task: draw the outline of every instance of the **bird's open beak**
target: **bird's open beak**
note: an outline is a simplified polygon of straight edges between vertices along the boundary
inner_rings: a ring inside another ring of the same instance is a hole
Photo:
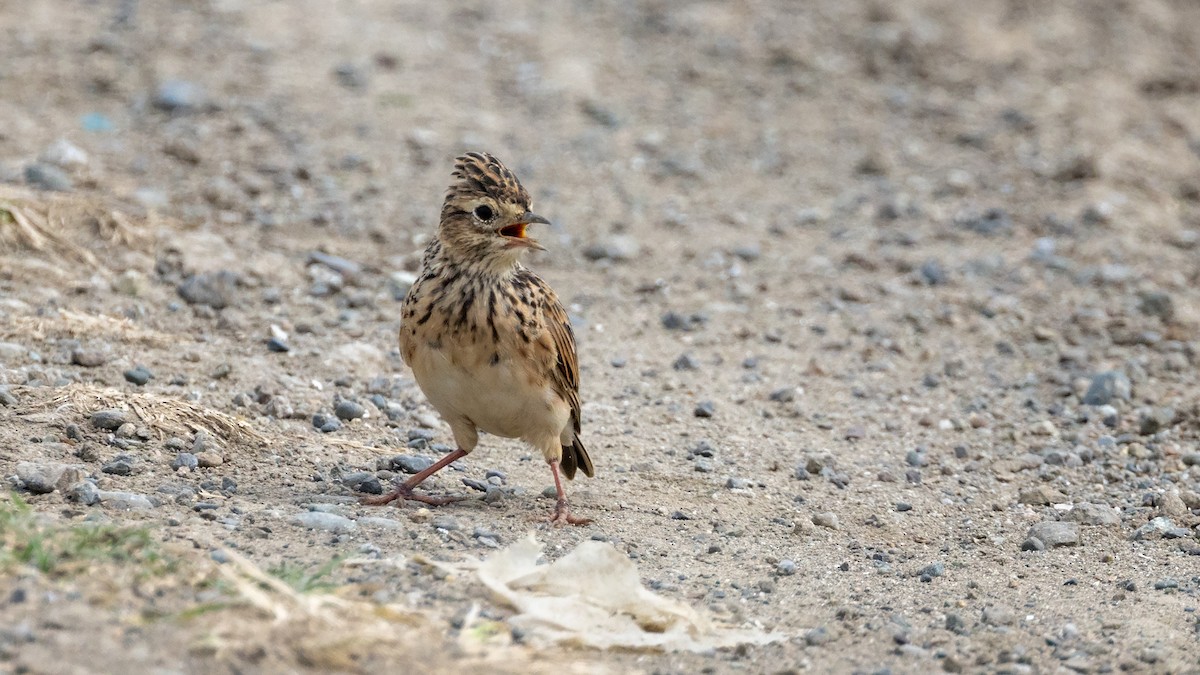
[[[508,245],[512,247],[525,247],[538,250],[547,250],[536,240],[526,236],[526,227],[531,224],[550,224],[549,220],[539,215],[527,211],[519,218],[517,223],[498,229],[497,233],[509,240]]]

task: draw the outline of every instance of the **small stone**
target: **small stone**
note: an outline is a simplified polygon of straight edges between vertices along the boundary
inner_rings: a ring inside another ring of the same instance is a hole
[[[818,646],[826,644],[832,640],[832,636],[825,627],[819,626],[806,632],[804,638],[806,646]]]
[[[128,455],[121,455],[102,466],[101,471],[106,474],[122,476],[128,476],[134,474],[134,462]]]
[[[38,158],[43,162],[68,170],[86,166],[89,161],[88,153],[65,138],[60,138],[48,147]]]
[[[20,402],[17,396],[11,392],[7,386],[0,386],[0,405],[7,407],[15,406]]]
[[[218,453],[210,451],[203,451],[195,454],[196,459],[200,468],[212,468],[220,466],[224,463],[223,457]]]
[[[836,514],[829,512],[820,512],[812,515],[811,519],[814,525],[831,529],[836,530],[840,529],[839,520]]]
[[[699,360],[689,353],[685,353],[677,358],[672,365],[673,369],[679,371],[687,371],[698,370],[701,366]]]
[[[90,419],[92,425],[97,428],[107,430],[114,431],[119,428],[128,421],[126,413],[124,411],[116,409],[105,409],[93,413]]]
[[[620,262],[628,261],[636,257],[640,253],[641,247],[636,239],[627,235],[611,235],[584,248],[583,255],[591,261],[609,260]]]
[[[100,492],[94,483],[86,480],[81,480],[68,488],[65,492],[66,498],[70,501],[87,506],[91,506],[99,503],[101,499]]]
[[[139,365],[124,371],[123,376],[125,380],[138,386],[145,386],[153,376],[152,372],[143,366]]]
[[[1030,505],[1042,506],[1065,502],[1067,500],[1066,496],[1056,489],[1048,485],[1043,484],[1038,486],[1020,491],[1018,498],[1018,503]]]
[[[797,570],[797,565],[793,560],[785,559],[776,564],[776,572],[781,576],[792,576]]]
[[[769,399],[774,402],[785,403],[789,403],[794,401],[797,395],[798,389],[797,387],[785,387],[772,391],[769,396]]]
[[[335,404],[334,413],[338,418],[348,421],[358,419],[364,416],[365,412],[364,406],[350,399],[341,399]]]
[[[1094,375],[1088,389],[1083,398],[1082,403],[1086,405],[1101,406],[1110,404],[1116,400],[1129,401],[1132,396],[1132,383],[1125,373],[1118,371],[1106,371]]]
[[[267,340],[266,345],[269,351],[277,353],[285,353],[290,351],[290,346],[286,339],[273,336]]]
[[[73,189],[73,182],[68,174],[58,167],[46,163],[36,162],[26,166],[24,172],[25,182],[36,189],[67,192]]]
[[[995,626],[1003,626],[1012,625],[1016,620],[1016,614],[1011,608],[1003,605],[988,605],[982,611],[981,619],[983,623]]]
[[[153,105],[161,110],[172,113],[181,113],[197,111],[204,103],[204,92],[200,85],[191,81],[175,79],[162,82],[153,96]]]
[[[196,455],[188,452],[179,452],[171,463],[171,468],[177,470],[181,468],[185,468],[190,471],[196,469],[199,465],[199,461]]]
[[[1048,548],[1071,546],[1079,545],[1079,527],[1076,523],[1056,521],[1044,521],[1034,525],[1029,531],[1028,536],[1039,540]]]
[[[150,510],[158,506],[151,498],[141,494],[121,491],[98,491],[99,500],[103,505],[116,510],[125,511]]]
[[[324,413],[315,413],[312,418],[312,425],[323,433],[328,433],[338,431],[342,427],[341,423],[336,417],[328,415]]]
[[[947,283],[947,274],[939,261],[930,259],[924,262],[920,267],[920,273],[922,281],[928,285],[941,285]]]
[[[668,330],[694,331],[703,327],[707,320],[703,315],[695,314],[687,316],[674,311],[669,311],[661,316],[661,320],[662,326]]]
[[[382,485],[378,477],[369,472],[355,472],[342,476],[342,484],[354,491],[372,494],[382,494],[383,490]]]
[[[1179,583],[1176,579],[1167,578],[1156,581],[1154,584],[1154,590],[1164,590],[1175,589],[1179,587]]]
[[[236,273],[225,271],[190,275],[177,286],[177,293],[188,303],[194,305],[208,306],[214,309],[220,310],[232,304],[236,296],[236,289],[239,278]]]
[[[21,462],[16,467],[17,477],[26,491],[37,494],[45,494],[53,492],[64,473],[69,467],[64,464]]]
[[[934,578],[939,577],[944,575],[945,569],[944,563],[936,562],[922,568],[917,575],[919,577],[920,581],[928,583]]]
[[[434,458],[418,455],[398,455],[391,458],[391,469],[399,471],[408,474],[417,474],[433,465],[435,462]]]
[[[459,530],[461,526],[457,520],[453,516],[440,515],[434,517],[431,524],[434,529],[439,529],[449,531]]]
[[[950,612],[946,617],[945,625],[946,629],[957,634],[962,635],[968,633],[966,622],[958,615]]]
[[[703,473],[711,473],[716,469],[711,459],[703,457],[696,457],[694,464],[695,471]]]
[[[715,404],[711,401],[700,401],[695,407],[693,412],[694,412],[695,417],[702,418],[711,418],[715,413]]]
[[[398,530],[403,529],[404,525],[402,522],[394,519],[371,516],[357,518],[357,523],[365,527],[372,527],[390,530]]]
[[[744,490],[752,487],[752,483],[749,479],[732,477],[727,480],[726,487],[730,489]]]
[[[912,505],[906,502],[895,502],[895,510],[898,512],[907,512],[912,510]]]
[[[95,349],[77,349],[72,351],[72,363],[84,367],[98,367],[105,364],[108,360],[108,354],[101,350]]]
[[[1139,434],[1144,435],[1152,435],[1170,427],[1174,424],[1176,417],[1176,412],[1172,407],[1157,407],[1144,408],[1139,411]]]
[[[1169,323],[1173,319],[1175,312],[1174,303],[1172,298],[1168,293],[1160,291],[1145,292],[1140,294],[1139,310],[1145,315],[1158,317],[1163,323]]]
[[[286,419],[295,416],[295,411],[288,398],[281,395],[277,395],[271,397],[264,407],[264,414],[277,419]]]
[[[294,515],[291,519],[292,523],[308,529],[327,531],[337,534],[343,534],[353,532],[358,526],[355,521],[337,514],[317,511],[307,511]]]
[[[1046,547],[1044,543],[1039,539],[1035,537],[1029,537],[1023,541],[1019,550],[1026,551],[1044,551]]]
[[[1083,502],[1076,505],[1064,516],[1071,521],[1090,526],[1112,526],[1119,525],[1121,521],[1119,513],[1111,507]]]

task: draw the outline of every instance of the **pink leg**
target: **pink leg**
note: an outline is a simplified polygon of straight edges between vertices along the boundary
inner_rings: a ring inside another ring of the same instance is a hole
[[[549,522],[556,526],[571,525],[585,525],[592,522],[590,518],[577,517],[570,515],[569,511],[568,502],[561,481],[559,471],[559,461],[556,460],[549,463],[554,478],[557,495],[557,501],[554,513]]]
[[[437,506],[461,500],[461,498],[449,497],[437,497],[415,494],[413,489],[430,476],[446,466],[466,456],[466,452],[457,448],[426,469],[414,475],[390,493],[384,495],[372,497],[364,497],[360,503],[367,505],[383,505],[398,500],[400,505],[405,500],[411,500]]]

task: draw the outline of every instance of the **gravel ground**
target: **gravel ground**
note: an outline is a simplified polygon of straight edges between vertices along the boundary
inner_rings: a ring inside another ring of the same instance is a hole
[[[0,559],[0,671],[45,672],[361,671],[416,662],[441,671],[556,672],[1200,672],[1200,337],[1200,7],[1191,2],[740,2],[463,3],[65,0],[0,6],[0,469],[11,491],[2,507],[51,532],[86,524],[142,528],[172,565],[137,574],[125,548],[80,568]],[[567,485],[576,513],[596,519],[586,528],[548,529],[550,472],[528,448],[493,436],[427,486],[472,497],[438,509],[361,507],[358,502],[447,452],[451,438],[401,364],[395,342],[400,302],[435,224],[454,155],[487,149],[516,169],[551,226],[532,265],[560,292],[578,332],[585,431],[598,476]],[[781,644],[695,655],[548,649],[525,643],[475,582],[414,561],[482,558],[534,530],[555,559],[589,538],[609,542],[635,562],[646,587],[732,623],[790,634]],[[321,586],[361,604],[360,620],[389,605],[420,614],[420,627],[334,645],[271,612],[230,614],[222,600],[240,586],[219,574],[244,559],[305,591]],[[463,637],[479,618],[496,622],[497,641],[465,648]],[[0,519],[6,543],[22,541],[13,520]]]

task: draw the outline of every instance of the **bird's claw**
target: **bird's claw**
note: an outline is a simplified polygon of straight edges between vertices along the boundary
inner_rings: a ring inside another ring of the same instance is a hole
[[[593,523],[591,518],[572,516],[569,512],[569,508],[566,500],[559,500],[557,504],[553,515],[548,522],[556,527],[561,527],[567,525],[581,526]]]
[[[380,496],[365,497],[361,499],[361,504],[377,506],[395,502],[396,507],[402,506],[404,501],[415,501],[434,506],[440,506],[463,500],[465,498],[452,496],[440,497],[416,493],[412,488],[405,485],[401,485],[391,492]]]

